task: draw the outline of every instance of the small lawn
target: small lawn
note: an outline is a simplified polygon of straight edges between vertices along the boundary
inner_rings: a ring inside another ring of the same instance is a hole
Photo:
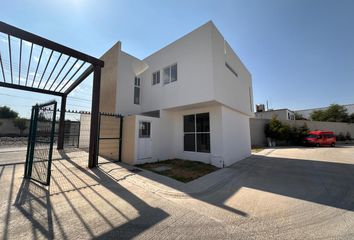
[[[255,147],[251,149],[251,153],[257,153],[265,149],[266,148],[259,147]]]
[[[167,176],[182,182],[188,182],[210,173],[218,169],[217,167],[207,164],[199,162],[186,160],[176,159],[168,160],[153,163],[149,163],[137,165],[139,167],[162,175]]]

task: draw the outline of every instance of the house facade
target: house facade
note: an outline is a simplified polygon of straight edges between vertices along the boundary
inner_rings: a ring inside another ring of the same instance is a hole
[[[250,156],[251,148],[249,118],[253,116],[252,78],[249,72],[211,21],[142,60],[128,54],[121,50],[120,41],[100,58],[106,62],[102,72],[100,111],[105,112],[114,112],[124,115],[122,153],[122,161],[132,164],[137,164],[177,158],[179,159],[194,160],[212,164],[219,167],[229,166],[235,162]]]

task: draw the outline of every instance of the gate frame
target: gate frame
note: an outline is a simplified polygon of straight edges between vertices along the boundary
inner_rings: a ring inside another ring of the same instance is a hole
[[[47,186],[50,186],[51,168],[53,148],[55,129],[56,117],[57,105],[57,101],[54,100],[43,104],[37,104],[32,107],[32,112],[31,117],[30,128],[28,138],[28,144],[26,157],[25,170],[24,177],[33,180]],[[48,162],[47,177],[46,182],[42,182],[32,177],[32,173],[33,161],[35,146],[37,134],[37,128],[39,109],[50,105],[54,105],[53,110],[53,117],[51,127],[48,158]]]

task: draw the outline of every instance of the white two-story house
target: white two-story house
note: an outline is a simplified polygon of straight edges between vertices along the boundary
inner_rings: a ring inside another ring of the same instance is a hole
[[[228,166],[251,155],[251,149],[249,119],[253,114],[252,80],[250,73],[211,21],[142,60],[122,51],[120,41],[102,56],[105,66],[102,71],[100,111],[118,113],[124,115],[123,134],[122,161],[127,163],[134,164],[172,159],[182,159],[200,161],[220,167]]]

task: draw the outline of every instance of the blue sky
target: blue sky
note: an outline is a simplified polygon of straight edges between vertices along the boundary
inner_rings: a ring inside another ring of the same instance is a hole
[[[269,107],[297,109],[321,107],[334,103],[345,104],[354,103],[354,1],[348,0],[259,0],[229,1],[217,0],[213,1],[203,0],[148,1],[90,0],[14,0],[2,2],[0,20],[94,56],[99,57],[117,41],[122,41],[123,50],[139,58],[145,57],[210,20],[212,20],[250,71],[253,77],[254,99],[255,104],[269,102]],[[31,105],[54,97],[0,88],[0,105],[9,105],[26,117],[29,113]],[[90,79],[72,93],[68,101],[68,109],[90,110],[91,83]]]

